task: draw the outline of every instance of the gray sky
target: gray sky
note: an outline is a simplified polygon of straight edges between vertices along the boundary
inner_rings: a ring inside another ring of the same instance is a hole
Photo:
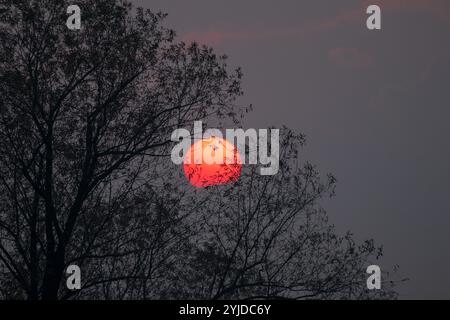
[[[244,72],[244,96],[240,102],[254,104],[254,111],[247,120],[247,127],[288,126],[307,135],[309,142],[302,155],[317,164],[323,172],[333,172],[338,179],[337,196],[325,205],[332,221],[340,231],[352,230],[357,239],[373,238],[386,249],[381,267],[387,269],[398,263],[401,274],[411,280],[398,288],[402,298],[450,298],[450,203],[450,124],[450,2],[446,0],[291,0],[150,0],[134,0],[135,4],[168,13],[167,26],[176,30],[179,38],[188,41],[194,40],[214,47],[217,52],[229,55],[230,66],[241,66]],[[382,10],[382,31],[367,31],[365,10],[369,4],[379,4]]]

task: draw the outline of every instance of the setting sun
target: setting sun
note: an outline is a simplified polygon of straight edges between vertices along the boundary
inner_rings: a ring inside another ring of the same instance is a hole
[[[188,151],[184,160],[184,174],[192,185],[199,188],[216,185],[221,185],[237,181],[241,175],[242,163],[240,159],[239,153],[236,147],[225,139],[213,136],[209,138],[198,141],[191,146]]]

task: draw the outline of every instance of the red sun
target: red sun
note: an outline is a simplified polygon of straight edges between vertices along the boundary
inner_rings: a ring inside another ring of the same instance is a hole
[[[184,172],[186,177],[193,186],[200,188],[217,185],[221,185],[231,183],[237,181],[241,175],[242,165],[238,151],[236,147],[225,139],[213,136],[213,137],[197,141],[189,149],[184,160]]]

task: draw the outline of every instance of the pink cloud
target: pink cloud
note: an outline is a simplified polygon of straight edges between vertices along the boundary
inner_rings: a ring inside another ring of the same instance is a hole
[[[372,4],[376,4],[380,6],[383,13],[397,14],[410,13],[422,13],[426,15],[430,15],[450,25],[450,1],[446,0],[365,0],[353,8],[342,12],[334,16],[307,22],[300,26],[289,28],[272,28],[268,30],[257,29],[255,30],[222,30],[196,31],[190,32],[182,36],[181,40],[189,43],[195,41],[201,44],[214,45],[222,44],[226,42],[245,41],[267,41],[286,38],[286,39],[312,37],[331,31],[344,26],[359,24],[363,27],[365,26],[366,12],[366,8]]]
[[[224,30],[194,31],[182,35],[181,40],[187,43],[195,41],[201,44],[212,45],[218,45],[226,42],[243,41],[261,41],[296,38],[301,38],[314,36],[337,28],[343,25],[362,20],[366,12],[359,10],[355,10],[327,19],[316,21],[309,21],[301,26],[288,28],[273,28],[269,30],[263,30],[259,29],[253,30]]]
[[[300,26],[288,28],[272,28],[268,30],[257,29],[253,30],[221,30],[199,31],[195,31],[182,35],[181,40],[187,43],[195,41],[201,44],[212,45],[218,45],[226,42],[245,41],[268,41],[273,40],[312,37],[343,26],[364,21],[365,14],[365,10],[358,10],[354,9],[333,17],[316,21],[309,21]]]
[[[315,20],[308,21],[300,26],[288,28],[272,28],[268,30],[257,29],[251,30],[231,30],[233,29],[223,30],[193,31],[182,35],[181,40],[187,43],[195,41],[201,44],[212,45],[218,45],[226,42],[243,41],[262,41],[282,39],[301,38],[315,36],[322,33],[335,29],[339,27],[357,22],[364,21],[365,14],[365,10],[353,9],[330,18],[315,21]]]

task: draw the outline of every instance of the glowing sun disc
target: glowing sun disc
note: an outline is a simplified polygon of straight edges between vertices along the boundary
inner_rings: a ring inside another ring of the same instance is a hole
[[[200,140],[190,146],[185,157],[183,167],[185,176],[193,186],[200,188],[216,185],[221,185],[231,183],[237,181],[241,175],[242,165],[238,150],[233,144],[222,138],[214,137]]]

